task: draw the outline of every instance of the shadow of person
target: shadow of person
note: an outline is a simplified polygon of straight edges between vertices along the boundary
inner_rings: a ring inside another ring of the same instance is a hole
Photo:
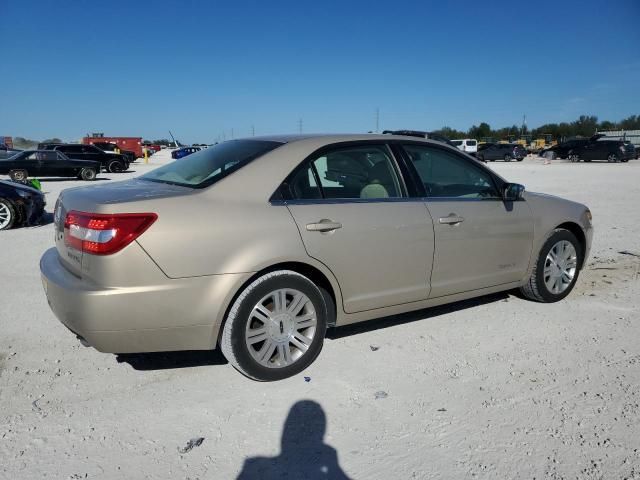
[[[310,400],[302,400],[293,405],[287,417],[283,430],[280,455],[273,457],[254,457],[246,460],[237,480],[256,480],[286,479],[305,480],[328,479],[349,480],[347,476],[339,466],[337,453],[335,449],[323,443],[326,429],[326,417],[324,411],[318,403]]]

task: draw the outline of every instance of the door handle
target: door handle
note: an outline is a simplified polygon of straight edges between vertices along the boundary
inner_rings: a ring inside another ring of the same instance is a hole
[[[342,228],[342,224],[338,222],[334,222],[328,219],[323,219],[316,223],[310,223],[306,225],[306,231],[326,232],[330,232],[340,228]]]
[[[464,221],[464,218],[456,215],[457,214],[452,213],[445,217],[440,217],[439,219],[439,223],[442,224],[456,225]]]

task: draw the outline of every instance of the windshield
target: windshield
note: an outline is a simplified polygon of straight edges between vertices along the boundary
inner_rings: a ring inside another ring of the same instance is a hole
[[[231,140],[197,152],[182,158],[139,177],[144,180],[172,184],[194,188],[203,188],[209,186],[252,161],[283,144],[278,142],[257,140]]]

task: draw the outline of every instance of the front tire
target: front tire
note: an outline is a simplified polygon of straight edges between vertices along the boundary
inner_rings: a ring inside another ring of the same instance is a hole
[[[113,173],[120,173],[124,171],[124,165],[121,161],[117,160],[114,160],[110,161],[107,167],[108,172]]]
[[[15,208],[12,203],[8,200],[0,198],[0,230],[8,230],[12,228],[16,222],[17,217],[17,213]]]
[[[511,155],[507,154],[505,154],[504,157],[504,161],[506,162],[510,162],[512,158]]]
[[[610,163],[617,163],[618,161],[618,156],[615,154],[610,154],[609,156],[608,154],[607,161]]]
[[[543,245],[530,276],[526,283],[520,289],[521,293],[528,299],[539,302],[552,303],[561,300],[567,296],[574,287],[579,275],[579,270],[582,264],[583,256],[583,248],[573,233],[565,229],[556,229]]]
[[[92,181],[96,179],[97,173],[95,169],[91,168],[84,168],[80,171],[79,178],[86,181]]]
[[[249,378],[260,381],[272,381],[284,379],[300,373],[312,363],[321,351],[327,327],[328,309],[320,289],[307,278],[297,272],[286,270],[279,270],[261,276],[244,289],[229,311],[223,330],[220,345],[223,354],[236,369]]]

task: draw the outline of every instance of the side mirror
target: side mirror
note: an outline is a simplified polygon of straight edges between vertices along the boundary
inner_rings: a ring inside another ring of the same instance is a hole
[[[523,185],[514,183],[509,183],[504,185],[503,192],[503,199],[506,201],[516,201],[522,199],[523,194],[526,188]]]

